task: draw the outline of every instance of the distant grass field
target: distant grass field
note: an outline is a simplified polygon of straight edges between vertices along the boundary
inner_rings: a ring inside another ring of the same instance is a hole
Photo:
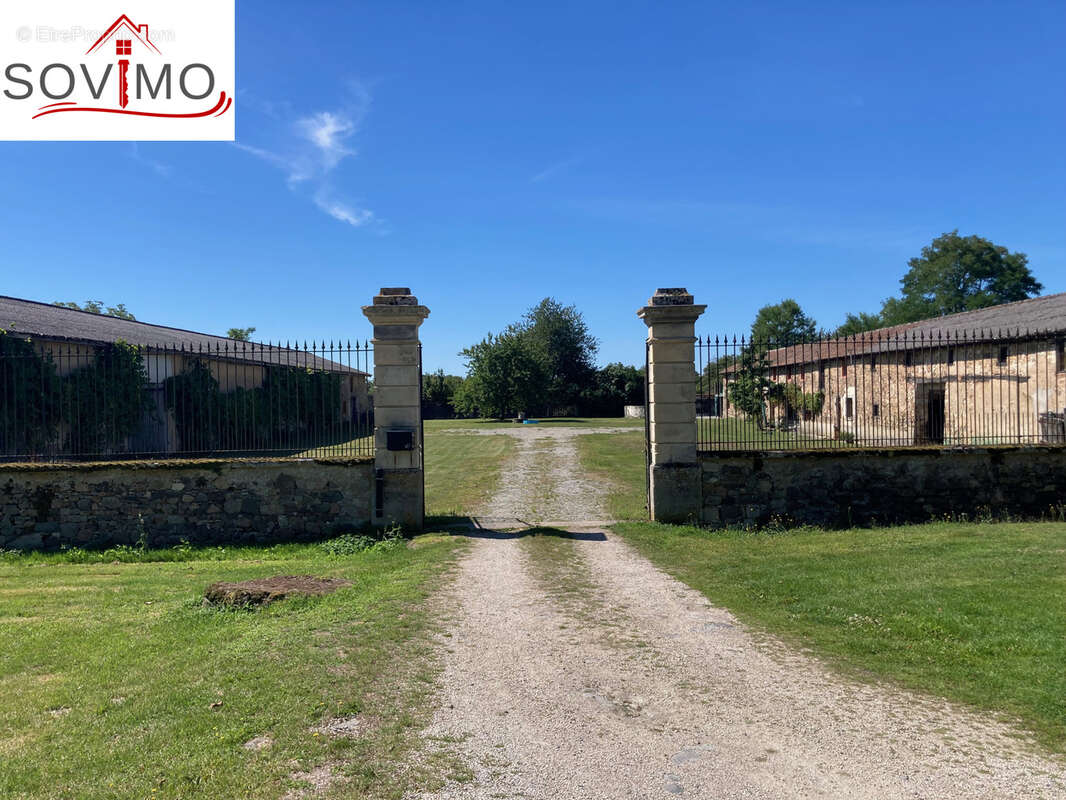
[[[602,427],[628,427],[644,429],[644,419],[626,418],[596,418],[574,417],[546,418],[537,418],[536,424],[561,427],[581,427],[585,428]],[[449,420],[428,420],[424,423],[427,432],[458,428],[470,428],[481,429],[499,427],[513,428],[521,424],[508,420],[476,419],[453,419]]]
[[[883,678],[1020,720],[1051,750],[1066,751],[1066,523],[963,524],[937,523],[907,527],[829,531],[805,529],[779,533],[720,532],[645,523],[618,525],[617,530],[636,548],[661,567],[749,623],[811,648],[859,678]]]
[[[475,431],[513,430],[518,427],[517,423],[492,420],[429,420],[425,422],[426,512],[433,521],[442,522],[473,514],[489,500],[496,490],[503,465],[513,456],[516,446],[514,439],[502,433],[498,435],[470,435]],[[555,418],[538,423],[555,427],[595,428],[600,427],[623,427],[643,430],[643,420],[615,418]],[[578,440],[609,435],[591,434]],[[629,432],[618,436],[630,437]]]
[[[319,545],[289,545],[265,548],[180,548],[142,553],[128,548],[108,553],[0,556],[0,798],[279,798],[302,783],[292,776],[330,762],[352,796],[398,797],[414,782],[434,779],[409,769],[408,753],[427,718],[434,670],[430,620],[419,604],[445,578],[463,540],[428,535],[413,541],[346,556],[331,556]],[[201,607],[202,592],[209,582],[278,575],[306,574],[346,578],[354,584],[326,597],[285,600],[252,612]],[[362,722],[358,738],[331,737],[311,730],[328,719],[353,715]],[[263,750],[247,749],[244,743],[266,735],[273,743]]]

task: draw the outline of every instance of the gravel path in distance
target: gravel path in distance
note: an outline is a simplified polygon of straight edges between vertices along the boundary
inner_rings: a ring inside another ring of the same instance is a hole
[[[479,524],[486,528],[528,526],[552,522],[607,521],[605,503],[608,487],[601,482],[590,478],[582,471],[576,440],[579,436],[597,433],[630,432],[633,428],[600,426],[588,428],[527,425],[516,425],[509,428],[494,428],[489,430],[445,429],[442,433],[478,435],[508,435],[514,437],[517,446],[515,457],[502,466],[499,482],[499,489],[488,505],[475,516]]]

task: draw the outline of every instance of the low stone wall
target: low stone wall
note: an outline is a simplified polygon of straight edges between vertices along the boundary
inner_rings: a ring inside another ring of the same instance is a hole
[[[892,450],[847,450],[701,454],[701,522],[711,526],[756,526],[778,521],[830,527],[927,521],[948,516],[1007,515],[1034,519],[1060,513],[1066,502],[1066,448],[1029,446],[958,450],[939,448],[904,448]]]
[[[136,543],[143,535],[149,546],[168,546],[184,539],[195,544],[254,543],[309,539],[369,525],[374,509],[374,466],[371,460],[253,460],[124,462],[73,464],[0,464],[0,549],[53,549],[63,546],[101,547]]]

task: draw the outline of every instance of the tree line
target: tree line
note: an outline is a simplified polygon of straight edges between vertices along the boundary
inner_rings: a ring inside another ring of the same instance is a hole
[[[529,309],[522,318],[498,334],[488,333],[485,338],[461,351],[467,370],[466,376],[445,375],[442,370],[423,378],[423,406],[426,417],[472,417],[505,418],[525,413],[531,416],[621,416],[626,404],[643,404],[644,370],[615,362],[599,369],[594,365],[600,342],[590,333],[582,314],[572,305],[564,305],[549,296]]]

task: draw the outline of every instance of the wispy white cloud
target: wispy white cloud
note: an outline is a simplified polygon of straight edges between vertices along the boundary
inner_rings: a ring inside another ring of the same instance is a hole
[[[371,210],[355,207],[331,197],[324,186],[320,191],[316,192],[313,198],[315,205],[335,219],[356,227],[362,227],[374,221],[375,217]]]
[[[325,169],[331,169],[344,158],[356,153],[345,144],[356,131],[355,122],[347,114],[323,111],[297,121],[297,127],[303,136],[316,147]]]
[[[581,156],[575,156],[551,165],[531,177],[529,182],[536,183],[540,183],[568,170],[582,161]]]
[[[255,102],[264,109],[263,113],[282,123],[278,145],[270,149],[237,141],[237,147],[286,173],[286,183],[291,190],[301,192],[309,185],[311,199],[317,207],[335,219],[356,227],[363,227],[377,219],[371,210],[358,206],[336,194],[333,175],[343,161],[358,154],[352,142],[359,130],[370,104],[370,95],[360,84],[350,86],[350,101],[339,109],[318,111],[292,120],[291,115],[281,120],[277,115],[290,109],[280,104],[267,104],[260,100]]]

